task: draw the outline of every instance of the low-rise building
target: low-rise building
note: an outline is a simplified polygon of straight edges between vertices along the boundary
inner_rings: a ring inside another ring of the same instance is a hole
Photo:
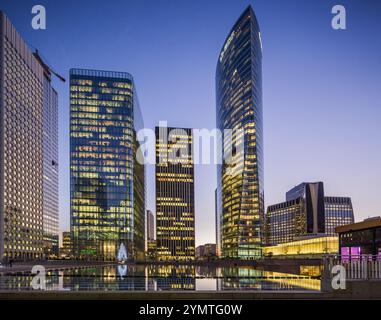
[[[366,219],[364,221],[341,226],[336,228],[336,231],[339,235],[339,240],[340,254],[343,256],[354,257],[362,255],[370,255],[375,256],[381,259],[381,217],[376,217],[372,218]]]
[[[339,241],[337,236],[320,235],[319,234],[312,236],[302,237],[294,241],[283,243],[276,245],[263,247],[263,255],[266,257],[282,258],[305,259],[319,259],[325,254],[337,254],[339,251]]]

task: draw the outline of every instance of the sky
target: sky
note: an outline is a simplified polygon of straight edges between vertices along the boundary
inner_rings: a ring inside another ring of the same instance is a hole
[[[54,70],[68,78],[70,67],[89,68],[129,72],[133,75],[146,128],[154,128],[160,120],[168,121],[168,126],[215,129],[215,69],[220,50],[232,26],[246,7],[252,5],[260,25],[263,44],[263,90],[265,181],[265,201],[267,205],[284,201],[286,191],[303,181],[324,181],[326,196],[351,196],[357,221],[368,217],[381,215],[379,202],[381,194],[381,71],[381,1],[376,0],[279,0],[82,0],[2,0],[0,5],[26,41],[33,47],[38,49]],[[216,168],[212,165],[197,165],[195,169],[196,245],[215,241],[215,223],[214,192],[216,185]],[[54,81],[59,97],[60,231],[69,230],[70,213],[69,172],[69,84]],[[335,30],[331,27],[332,7],[337,4],[345,5],[347,19],[347,30]],[[44,5],[47,13],[47,30],[33,30],[31,9],[34,4]],[[150,165],[147,169],[147,209],[155,210],[154,185],[154,167]]]

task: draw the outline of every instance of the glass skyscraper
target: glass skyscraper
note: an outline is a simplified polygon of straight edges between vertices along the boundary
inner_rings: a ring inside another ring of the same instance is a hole
[[[156,127],[156,164],[155,168],[156,180],[156,227],[157,249],[157,259],[161,261],[179,261],[194,260],[195,256],[195,215],[194,192],[194,173],[193,150],[193,137],[191,129],[159,127]]]
[[[0,260],[25,260],[40,259],[52,253],[58,253],[58,176],[57,159],[58,155],[57,94],[51,86],[50,69],[31,50],[4,13],[0,11],[0,192]]]
[[[137,156],[140,152],[136,134],[143,125],[134,83],[132,76],[124,72],[100,71],[96,70],[70,69],[70,173],[71,201],[71,229],[73,244],[73,254],[79,258],[105,260],[115,260],[119,249],[124,246],[127,250],[127,259],[144,260],[145,208],[145,175],[144,166],[137,161]]]
[[[216,125],[223,133],[220,153],[224,159],[229,152],[235,157],[235,146],[236,140],[240,139],[239,134],[233,132],[243,131],[244,141],[242,161],[232,166],[224,161],[218,168],[217,176],[216,209],[217,230],[221,233],[217,236],[219,250],[223,257],[231,257],[241,259],[257,259],[261,257],[261,248],[263,233],[264,201],[263,150],[262,88],[262,48],[261,37],[258,22],[250,5],[242,14],[229,33],[223,46],[218,59],[216,74]],[[232,139],[232,147],[226,144],[225,128],[233,130]]]
[[[286,193],[286,202],[270,205],[267,210],[266,219],[266,245],[271,246],[294,241],[306,236],[317,236],[321,235],[330,236],[338,236],[334,228],[344,225],[349,224],[354,222],[354,214],[351,199],[347,197],[333,197],[324,195],[324,186],[323,182],[306,183],[304,182],[293,188]]]
[[[325,204],[325,233],[329,235],[336,236],[337,234],[335,229],[340,226],[354,223],[354,215],[352,203],[351,198],[347,197],[325,197],[324,206]]]

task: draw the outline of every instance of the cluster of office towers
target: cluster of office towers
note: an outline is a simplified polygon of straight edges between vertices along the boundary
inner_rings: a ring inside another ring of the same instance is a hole
[[[156,127],[156,224],[153,214],[146,211],[146,187],[145,166],[136,159],[142,156],[136,132],[144,127],[133,78],[129,73],[81,69],[70,69],[70,232],[71,254],[78,259],[114,260],[122,246],[126,249],[128,259],[143,260],[146,252],[154,252],[157,260],[193,260],[195,256],[195,212],[193,151],[192,129]],[[304,183],[287,194],[287,202],[269,207],[266,215],[264,204],[262,90],[262,41],[257,20],[252,8],[248,7],[242,14],[228,35],[218,58],[216,74],[216,127],[221,130],[242,128],[244,133],[243,161],[234,165],[224,162],[218,166],[217,188],[215,194],[217,251],[219,256],[241,259],[261,259],[263,246],[291,241],[308,234],[333,233],[335,226],[353,222],[353,209],[349,198],[325,197],[322,183]],[[0,18],[0,112],[1,130],[0,149],[0,258],[5,259],[40,259],[58,251],[58,107],[57,92],[51,87],[51,70],[36,53],[32,52],[2,12]],[[186,152],[180,152],[176,162],[165,161],[179,140]],[[233,147],[222,144],[220,151],[223,157]],[[162,138],[172,135],[172,140]],[[241,137],[233,136],[233,141]]]

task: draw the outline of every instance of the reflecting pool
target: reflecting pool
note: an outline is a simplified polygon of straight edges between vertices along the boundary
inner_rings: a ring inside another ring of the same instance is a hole
[[[60,271],[47,271],[43,279],[46,290],[67,291],[154,291],[191,290],[195,291],[260,290],[268,290],[289,291],[293,290],[312,291],[320,291],[320,280],[314,268],[312,274],[305,269],[298,274],[290,274],[256,269],[248,266],[222,267],[214,267],[186,265],[132,265],[119,265],[73,268]],[[0,275],[0,290],[15,290],[20,291],[33,290],[31,284],[34,276],[29,273],[21,273],[14,275]]]

